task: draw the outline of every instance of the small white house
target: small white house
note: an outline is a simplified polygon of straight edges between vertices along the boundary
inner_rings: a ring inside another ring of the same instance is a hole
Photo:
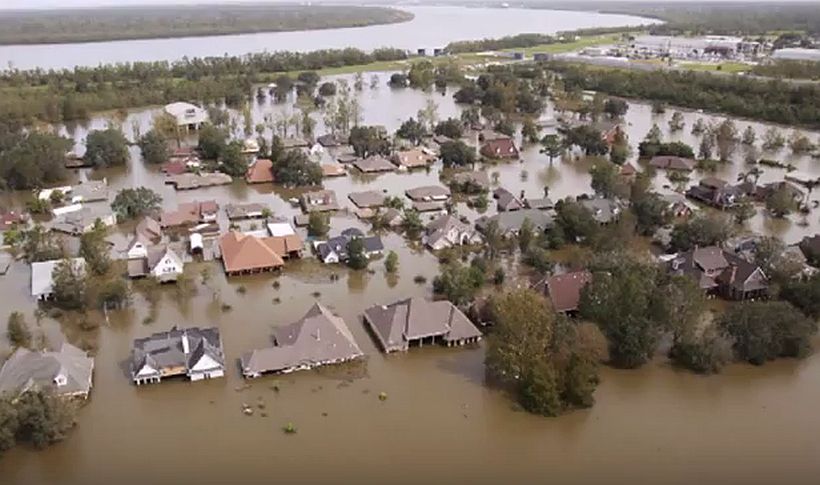
[[[183,274],[184,266],[182,259],[170,248],[166,247],[161,251],[157,251],[156,255],[150,254],[148,260],[151,276],[161,281],[175,281],[179,275]]]
[[[137,259],[146,258],[148,253],[148,249],[151,245],[150,241],[146,239],[143,235],[137,233],[130,242],[126,251],[126,259]]]

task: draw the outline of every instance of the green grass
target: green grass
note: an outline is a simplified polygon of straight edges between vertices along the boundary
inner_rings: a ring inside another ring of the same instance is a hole
[[[611,34],[607,35],[593,36],[584,37],[572,42],[565,43],[547,44],[520,49],[506,49],[503,51],[512,52],[524,52],[525,55],[531,55],[535,53],[541,53],[556,54],[576,51],[584,48],[610,44],[614,44],[620,39],[622,34]]]
[[[726,62],[718,64],[716,63],[707,63],[687,62],[679,64],[679,67],[694,71],[704,72],[713,71],[719,71],[729,73],[737,73],[750,71],[753,67],[753,66],[747,64],[734,62]]]

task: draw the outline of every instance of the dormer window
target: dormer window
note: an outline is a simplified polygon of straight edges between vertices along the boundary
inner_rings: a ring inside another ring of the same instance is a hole
[[[67,385],[67,380],[66,376],[62,374],[58,374],[54,379],[54,383],[59,387]]]

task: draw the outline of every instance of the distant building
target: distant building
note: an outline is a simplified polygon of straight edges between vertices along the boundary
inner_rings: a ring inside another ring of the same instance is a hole
[[[364,313],[364,320],[372,332],[384,352],[406,351],[411,347],[443,343],[447,346],[458,346],[478,342],[481,338],[481,333],[475,326],[458,308],[448,301],[431,301],[421,298],[412,298],[385,305],[379,305],[368,308]]]
[[[165,106],[164,111],[175,119],[178,127],[183,127],[187,130],[198,130],[204,123],[208,121],[208,115],[207,111],[195,105],[185,102],[175,102]]]
[[[771,57],[776,60],[803,61],[807,61],[820,62],[820,49],[796,48],[784,48],[776,50],[772,53]]]
[[[258,237],[233,231],[221,236],[218,243],[223,264],[226,274],[231,275],[248,274],[276,270],[284,266],[284,259],[301,257],[303,246],[302,240],[297,234],[281,236]]]
[[[240,359],[242,374],[247,378],[255,378],[267,373],[286,373],[345,362],[361,358],[363,354],[344,320],[317,302],[301,319],[289,325],[274,328],[273,346],[245,353]]]
[[[130,365],[132,381],[138,385],[160,382],[163,378],[184,376],[193,381],[224,377],[225,359],[220,333],[216,327],[206,328],[193,327],[185,329],[178,329],[174,327],[170,331],[158,333],[134,341]]]
[[[451,194],[450,190],[446,187],[435,185],[424,186],[406,190],[405,195],[413,201],[445,201],[449,199]]]
[[[32,351],[21,347],[16,350],[6,361],[0,369],[0,395],[19,396],[29,391],[42,390],[50,390],[59,396],[86,399],[92,387],[94,360],[85,352],[67,343],[63,343],[59,351]]]

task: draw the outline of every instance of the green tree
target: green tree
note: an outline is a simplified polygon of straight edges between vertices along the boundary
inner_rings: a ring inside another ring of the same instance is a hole
[[[138,144],[142,154],[143,159],[146,163],[153,164],[159,164],[164,163],[169,159],[170,151],[168,144],[168,140],[156,130],[152,129],[140,138]]]
[[[816,273],[806,279],[790,279],[784,287],[780,295],[784,299],[796,307],[813,320],[820,318],[820,273]]]
[[[644,141],[653,144],[658,145],[662,143],[662,134],[660,129],[657,124],[653,124],[646,136],[645,135]]]
[[[275,181],[279,184],[290,187],[311,186],[321,186],[322,174],[321,166],[317,163],[310,160],[305,153],[295,150],[285,152],[274,161],[272,169]]]
[[[717,126],[714,134],[718,157],[722,161],[728,161],[734,153],[737,147],[739,140],[737,129],[734,123],[731,119],[726,119]]]
[[[485,272],[478,264],[472,264],[467,266],[455,261],[453,261],[442,267],[440,274],[433,280],[433,289],[435,293],[443,296],[455,305],[460,306],[464,306],[473,300],[478,291],[483,285],[485,281]]]
[[[53,272],[53,296],[55,304],[61,308],[67,310],[76,310],[85,309],[87,302],[86,296],[87,282],[87,275],[83,266],[76,264],[70,259],[64,259],[57,264]]]
[[[767,196],[766,201],[766,208],[775,218],[783,218],[797,208],[797,201],[793,198],[792,194],[785,185],[781,185]]]
[[[753,127],[750,124],[744,131],[741,139],[741,143],[748,146],[754,145],[756,141],[756,133]]]
[[[651,235],[659,228],[671,222],[671,218],[668,212],[666,202],[654,193],[649,193],[637,199],[631,204],[630,208],[636,219],[637,231],[643,235]]]
[[[198,149],[203,158],[210,160],[217,160],[220,156],[227,145],[228,141],[228,134],[223,128],[219,128],[211,124],[205,124],[199,131]]]
[[[418,212],[414,210],[405,209],[403,213],[402,224],[402,228],[410,239],[417,239],[418,237],[424,229],[424,225]]]
[[[625,368],[636,368],[647,362],[652,356],[656,348],[660,334],[661,326],[659,320],[656,289],[657,267],[631,259],[624,254],[620,254],[595,269],[592,281],[582,289],[579,309],[582,317],[596,323],[608,340],[610,360],[613,365]]]
[[[423,125],[413,118],[412,117],[405,121],[404,121],[397,131],[396,136],[400,138],[405,139],[411,142],[415,145],[418,145],[426,134],[426,130]]]
[[[399,261],[398,254],[394,251],[391,250],[388,254],[385,261],[385,269],[388,274],[394,274],[398,271]]]
[[[678,111],[675,111],[669,121],[669,126],[670,130],[674,132],[677,131],[681,131],[685,127],[685,123],[684,118],[682,113]]]
[[[733,347],[736,358],[758,365],[780,357],[801,357],[807,354],[811,347],[811,339],[817,330],[817,323],[807,318],[798,310],[789,303],[780,301],[756,301],[741,303],[733,306],[718,319],[718,326],[733,339]]]
[[[247,173],[248,167],[248,161],[246,157],[243,153],[243,142],[236,140],[227,144],[220,154],[220,167],[223,172],[233,177],[242,177]]]
[[[564,151],[564,145],[558,135],[550,134],[543,137],[541,141],[542,147],[540,153],[545,154],[549,159],[550,164],[552,164],[554,158],[562,155]]]
[[[493,333],[489,336],[485,363],[489,373],[503,383],[512,386],[521,405],[530,412],[547,416],[555,416],[572,409],[590,407],[594,402],[593,394],[598,382],[598,362],[604,355],[603,338],[594,326],[585,324],[577,325],[555,314],[541,295],[531,290],[521,289],[494,297],[491,303],[491,311],[494,324]]]
[[[63,255],[63,249],[53,232],[47,231],[41,224],[36,224],[34,227],[21,233],[22,247],[23,253],[28,262],[36,262],[47,261],[61,258]]]
[[[311,212],[309,216],[308,227],[308,235],[314,237],[323,237],[328,234],[330,225],[328,216],[319,212]]]
[[[159,210],[162,200],[161,196],[152,190],[145,187],[139,187],[137,188],[127,188],[119,191],[111,205],[112,210],[117,214],[119,221],[133,219],[153,213]]]
[[[743,225],[746,221],[752,218],[756,214],[756,210],[754,204],[748,200],[744,200],[732,207],[732,211],[734,218],[735,222],[739,225]]]
[[[525,218],[521,225],[517,236],[519,248],[522,254],[526,253],[532,244],[535,237],[535,234],[533,225],[529,218]]]
[[[107,273],[111,264],[110,251],[106,237],[106,227],[101,224],[96,224],[92,230],[81,235],[80,240],[80,256],[84,258],[92,273],[99,275]]]
[[[673,229],[671,236],[673,250],[680,251],[690,250],[696,246],[702,247],[715,245],[723,242],[732,235],[732,229],[730,221],[724,216],[720,214],[703,214],[678,224]]]
[[[522,138],[525,142],[532,143],[537,143],[540,141],[539,132],[539,126],[535,123],[531,117],[525,117],[522,123],[521,132]]]
[[[324,97],[333,96],[337,93],[337,87],[335,83],[329,82],[323,82],[320,87],[318,91],[319,95]]]
[[[623,184],[620,175],[619,170],[615,164],[608,162],[601,162],[596,164],[590,169],[591,181],[591,187],[596,193],[606,198],[612,198],[620,195],[624,195],[626,188]]]
[[[603,111],[611,118],[620,118],[624,116],[627,112],[629,108],[629,104],[625,100],[617,98],[613,98],[609,97],[611,98],[607,98],[604,104]]]
[[[86,152],[84,157],[86,162],[91,165],[98,168],[125,165],[128,161],[129,157],[128,146],[128,141],[119,129],[111,128],[103,130],[94,130],[88,133],[86,140]]]
[[[13,347],[20,347],[27,348],[31,346],[32,339],[32,335],[22,313],[14,311],[10,314],[7,323],[6,335],[9,342]]]
[[[801,154],[809,152],[813,150],[814,146],[806,135],[798,130],[795,130],[792,134],[789,141],[789,146],[793,153],[797,154]]]
[[[389,155],[391,149],[391,145],[382,129],[372,126],[355,126],[350,131],[349,141],[356,155],[362,158],[375,155]]]
[[[61,441],[67,437],[68,433],[76,424],[76,405],[71,401],[63,399],[48,391],[42,390],[37,390],[24,393],[11,403],[15,416],[13,423],[13,432],[16,442],[30,444],[37,448],[42,448]],[[10,398],[3,398],[7,403]],[[0,407],[7,408],[7,404]]]
[[[589,125],[582,125],[573,128],[563,129],[564,141],[565,145],[569,147],[576,146],[580,148],[586,155],[604,155],[608,153],[609,147],[601,135],[601,131],[596,127]]]
[[[782,134],[778,129],[774,127],[770,127],[764,134],[763,138],[763,142],[762,146],[764,150],[771,151],[776,151],[784,147],[786,141],[784,136]]]
[[[461,138],[463,131],[462,124],[460,120],[453,118],[449,118],[436,124],[433,132],[437,135],[444,136],[453,139]]]
[[[365,252],[364,242],[363,242],[362,238],[352,238],[347,244],[346,250],[347,252],[347,265],[351,268],[357,270],[362,270],[367,268],[369,260]]]
[[[440,148],[440,156],[445,167],[460,167],[472,165],[476,162],[475,150],[459,140],[444,142]]]
[[[714,148],[715,143],[714,138],[710,133],[706,133],[702,138],[699,146],[698,157],[702,160],[707,160],[711,158]]]

